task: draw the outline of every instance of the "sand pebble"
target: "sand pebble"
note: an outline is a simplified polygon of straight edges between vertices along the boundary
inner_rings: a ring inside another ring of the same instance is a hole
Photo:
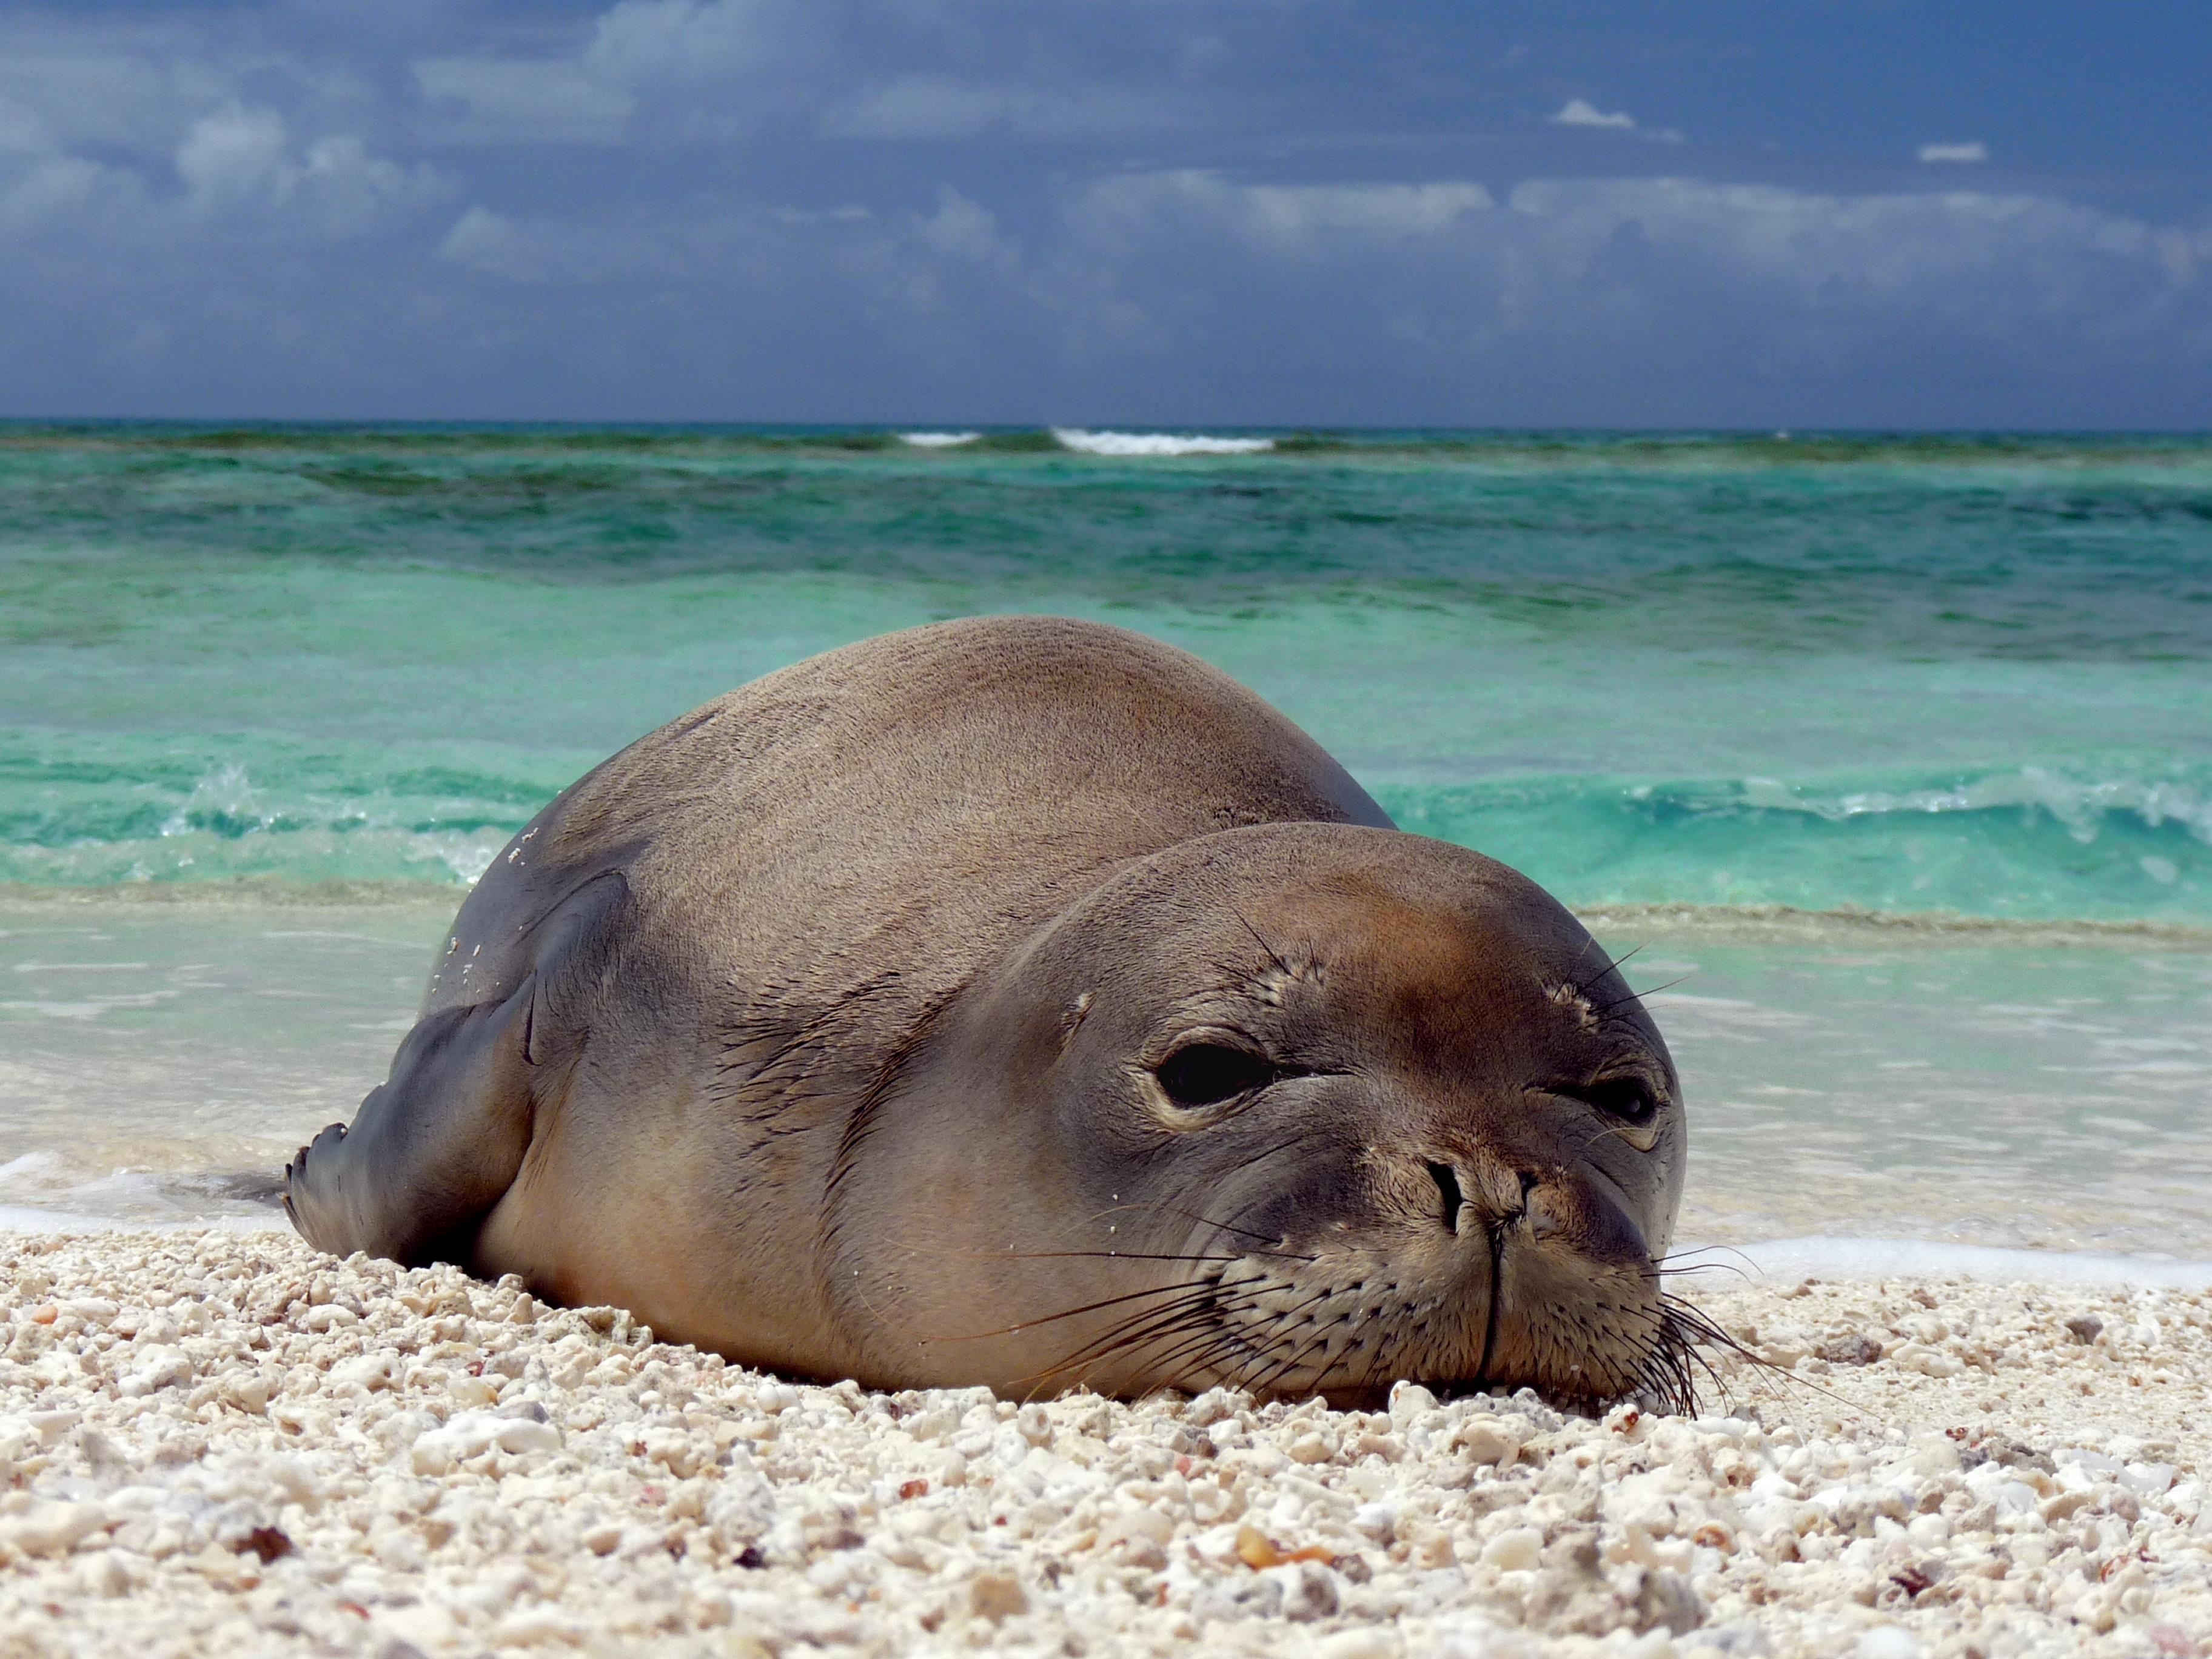
[[[283,1236],[173,1233],[10,1240],[18,1302],[0,1337],[0,1626],[14,1655],[358,1654],[368,1659],[453,1659],[491,1651],[871,1655],[997,1649],[1029,1653],[1249,1652],[1287,1659],[2198,1659],[2212,1643],[2212,1469],[2207,1469],[2212,1302],[1911,1282],[1741,1287],[1699,1299],[1772,1368],[1716,1351],[1705,1415],[1673,1418],[1633,1401],[1583,1413],[1520,1393],[1455,1398],[1401,1383],[1367,1412],[1209,1389],[1194,1399],[998,1401],[975,1389],[883,1395],[763,1376],[654,1338],[619,1311],[550,1308],[514,1282],[320,1258]]]
[[[1859,1638],[1855,1648],[1856,1659],[1920,1659],[1921,1645],[1910,1632],[1893,1625],[1883,1625],[1866,1632]]]

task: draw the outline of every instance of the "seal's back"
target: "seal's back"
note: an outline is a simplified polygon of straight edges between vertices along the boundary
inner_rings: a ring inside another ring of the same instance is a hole
[[[740,1297],[788,1330],[818,1319],[804,1273],[732,1273],[729,1263],[773,1259],[817,1202],[852,1116],[976,973],[1130,860],[1223,829],[1310,820],[1389,827],[1388,816],[1318,744],[1258,697],[1189,654],[1120,629],[1054,617],[993,617],[914,629],[823,654],[744,686],[641,738],[568,787],[503,850],[462,907],[434,972],[418,1023],[348,1132],[333,1125],[289,1170],[288,1207],[303,1234],[323,1248],[520,1273],[559,1299],[621,1302],[659,1323],[661,1310]]]

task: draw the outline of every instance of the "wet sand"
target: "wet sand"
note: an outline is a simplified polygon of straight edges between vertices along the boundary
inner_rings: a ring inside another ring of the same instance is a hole
[[[0,1653],[446,1656],[525,1649],[614,1654],[1221,1653],[1388,1659],[1398,1655],[2106,1655],[2186,1659],[2212,1640],[2212,1295],[1936,1281],[1712,1283],[1697,1299],[1771,1368],[1721,1355],[1698,1419],[1619,1407],[1601,1418],[1560,1413],[1531,1396],[1438,1401],[1405,1387],[1386,1413],[1345,1413],[1220,1393],[1126,1405],[1084,1397],[1018,1405],[974,1390],[896,1394],[790,1384],[655,1341],[620,1314],[543,1308],[515,1285],[319,1257],[281,1233],[0,1234],[14,1290],[0,1336]]]

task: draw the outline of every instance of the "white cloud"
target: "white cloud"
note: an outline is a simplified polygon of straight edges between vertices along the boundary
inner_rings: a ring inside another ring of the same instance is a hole
[[[1548,119],[1551,124],[1565,126],[1629,131],[1637,130],[1637,122],[1626,112],[1603,112],[1582,97],[1574,97]]]
[[[2212,234],[2157,229],[2131,218],[2049,196],[1957,191],[1844,195],[1686,179],[1530,181],[1514,189],[1508,204],[1515,214],[1541,223],[1547,245],[1571,264],[1585,264],[1614,246],[1626,228],[1658,252],[1793,294],[1813,312],[1866,302],[1960,316],[2061,312],[2109,301],[2111,276],[2164,289]]]
[[[1495,205],[1490,194],[1480,183],[1446,183],[1249,187],[1243,195],[1249,217],[1278,234],[1291,236],[1346,234],[1393,238],[1431,234],[1452,227],[1468,215],[1487,212]]]
[[[426,100],[459,106],[464,122],[456,137],[483,143],[606,144],[620,138],[636,102],[631,92],[565,60],[472,57],[424,59],[411,65],[416,83]]]
[[[1978,164],[1987,161],[1989,153],[1986,144],[1979,141],[1958,143],[1932,143],[1922,145],[1917,151],[1918,161],[1924,163]]]
[[[248,210],[298,209],[328,234],[346,234],[366,229],[387,207],[434,198],[443,191],[442,181],[427,167],[410,170],[371,154],[362,139],[349,136],[324,137],[295,156],[284,118],[272,110],[232,103],[192,123],[173,159],[188,213],[203,220]]]
[[[371,154],[362,139],[349,136],[334,136],[318,140],[308,147],[295,175],[295,191],[298,198],[310,205],[321,228],[336,234],[364,229],[389,206],[438,199],[447,192],[445,182],[427,166],[409,169]]]
[[[46,34],[32,31],[0,40],[0,87],[22,108],[33,112],[63,145],[162,151],[173,144],[177,132],[195,113],[235,94],[237,69],[212,61],[187,38],[167,31],[127,28]],[[264,58],[252,64],[267,79],[278,66]]]
[[[1570,99],[1559,111],[1547,119],[1550,124],[1569,127],[1632,133],[1646,142],[1671,145],[1685,143],[1685,134],[1673,127],[1644,128],[1626,112],[1604,112],[1585,99],[1577,97]]]
[[[1003,233],[996,215],[950,186],[940,188],[937,212],[917,222],[921,242],[937,254],[975,264],[1017,268],[1022,257],[1018,243]]]
[[[0,225],[18,232],[104,198],[109,206],[120,207],[132,195],[136,179],[122,170],[65,152],[47,121],[20,105],[0,94]]]
[[[819,125],[826,136],[875,139],[948,140],[975,137],[994,128],[1022,128],[1046,112],[1049,100],[1034,91],[964,83],[943,76],[903,76],[829,112]]]
[[[88,160],[64,155],[52,155],[40,158],[19,172],[0,174],[0,223],[14,228],[25,228],[76,209],[89,206],[104,191],[119,195],[129,193],[129,177]]]
[[[1495,205],[1488,190],[1474,182],[1310,185],[1240,185],[1204,170],[1180,170],[1159,173],[1124,175],[1093,189],[1085,200],[1085,212],[1096,220],[1116,219],[1131,227],[1165,212],[1212,220],[1250,237],[1281,243],[1393,239],[1431,235],[1452,228],[1468,215],[1486,213]]]
[[[968,137],[1034,114],[1034,97],[1000,88],[964,84],[944,76],[909,76],[899,78],[828,112],[819,125],[826,137],[937,140]]]
[[[194,122],[175,153],[175,168],[185,188],[188,203],[198,211],[213,212],[259,200],[281,200],[289,196],[293,181],[286,124],[275,112],[234,104]]]
[[[2053,197],[1960,191],[1844,195],[1686,179],[1554,179],[1522,182],[1498,205],[1475,183],[1352,186],[1242,185],[1206,173],[1127,174],[1096,185],[1079,201],[1070,221],[1079,244],[1133,292],[1178,268],[1216,271],[1217,292],[1244,292],[1288,267],[1226,277],[1206,246],[1266,238],[1297,245],[1316,272],[1325,265],[1407,331],[1450,331],[1437,318],[1454,317],[1465,340],[1537,328],[1589,334],[1613,325],[1664,331],[1693,315],[1806,342],[1838,327],[1882,331],[1937,325],[1985,334],[2016,323],[2070,315],[2118,331],[2154,325],[2194,291],[2212,259],[2212,229],[2160,227]]]
[[[459,218],[438,248],[438,257],[471,270],[529,283],[544,281],[547,273],[542,248],[532,245],[536,240],[509,218],[479,206],[471,206]]]
[[[831,233],[832,243],[855,266],[873,301],[916,313],[957,317],[973,306],[980,290],[987,306],[1009,299],[1034,302],[1042,297],[1028,267],[1021,243],[1005,230],[995,213],[956,190],[941,185],[933,213],[904,215],[878,228],[849,224]]]
[[[826,112],[817,126],[826,137],[885,140],[945,141],[971,138],[994,131],[1049,142],[1094,137],[1123,138],[1138,132],[1163,131],[1183,124],[1187,112],[1171,99],[1123,89],[991,84],[932,75],[902,76]]]
[[[749,0],[623,0],[599,20],[583,59],[586,69],[596,77],[616,85],[635,87],[659,77],[697,82],[717,79],[754,64],[763,47],[762,7]]]
[[[652,105],[641,96],[654,87],[720,85],[758,64],[766,46],[760,5],[754,0],[622,0],[595,20],[588,40],[574,54],[523,58],[489,55],[424,58],[411,65],[416,86],[428,100],[458,108],[462,120],[447,137],[472,143],[611,144],[624,137],[635,116]]]
[[[561,215],[515,218],[477,204],[466,209],[436,250],[438,258],[479,274],[529,285],[598,287],[625,281],[647,281],[680,287],[726,274],[734,246],[741,247],[760,216],[750,204],[716,201],[673,211],[665,208],[633,210],[612,222],[607,216]]]

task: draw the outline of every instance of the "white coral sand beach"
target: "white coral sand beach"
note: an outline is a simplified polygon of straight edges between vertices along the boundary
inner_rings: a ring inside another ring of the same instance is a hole
[[[1127,1405],[1083,1396],[1020,1404],[975,1390],[886,1394],[778,1381],[653,1339],[620,1314],[543,1307],[515,1285],[319,1255],[283,1233],[200,1231],[0,1235],[13,1287],[0,1336],[0,1655],[472,1655],[525,1650],[600,1654],[1212,1653],[1364,1659],[1423,1655],[1850,1656],[1852,1659],[2064,1654],[2187,1659],[2212,1645],[2212,1300],[2200,1291],[1912,1279],[1717,1282],[1697,1299],[1767,1366],[1717,1352],[1702,1417],[1565,1414],[1528,1395],[1449,1401],[1407,1386],[1372,1414],[1215,1393]]]

